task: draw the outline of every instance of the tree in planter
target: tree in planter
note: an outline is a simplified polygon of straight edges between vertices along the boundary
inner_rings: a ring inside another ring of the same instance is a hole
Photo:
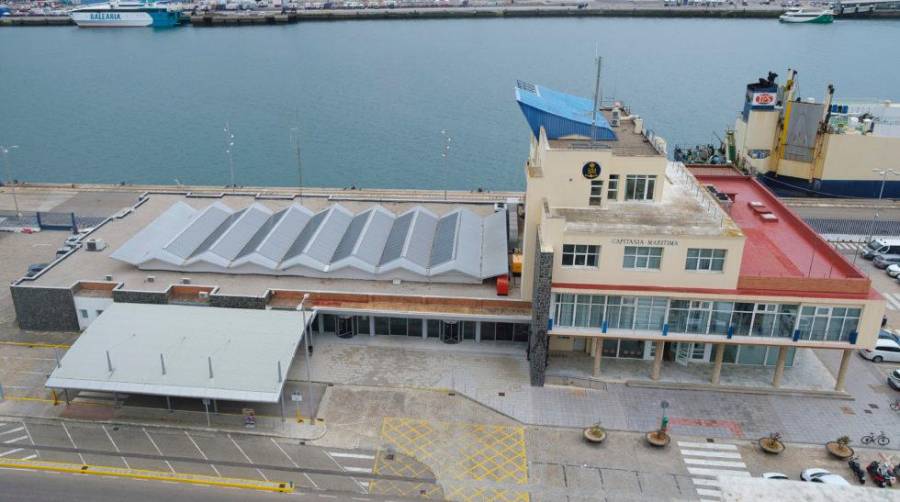
[[[848,458],[854,454],[854,450],[849,446],[850,440],[849,436],[844,435],[831,442],[825,444],[827,449],[832,455],[841,458]]]
[[[602,442],[605,438],[607,433],[599,421],[584,429],[584,435],[587,440],[593,442],[597,443]]]
[[[779,453],[785,449],[784,445],[782,441],[782,434],[778,432],[772,432],[769,436],[759,439],[759,445],[764,451],[772,453]]]

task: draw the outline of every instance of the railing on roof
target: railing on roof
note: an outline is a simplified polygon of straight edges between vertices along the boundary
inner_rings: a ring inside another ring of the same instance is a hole
[[[711,217],[718,220],[718,224],[720,228],[724,226],[727,215],[725,210],[718,201],[715,200],[702,185],[681,162],[668,162],[666,171],[668,178],[696,200],[700,206],[704,208]]]

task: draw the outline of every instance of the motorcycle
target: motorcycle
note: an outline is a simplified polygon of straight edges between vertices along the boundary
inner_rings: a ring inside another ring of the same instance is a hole
[[[896,479],[886,465],[877,461],[873,461],[868,465],[866,470],[873,481],[876,485],[882,488],[886,486],[891,486]]]
[[[864,470],[862,469],[857,456],[853,456],[848,462],[849,466],[858,480],[860,484],[865,484],[865,478],[866,474]]]

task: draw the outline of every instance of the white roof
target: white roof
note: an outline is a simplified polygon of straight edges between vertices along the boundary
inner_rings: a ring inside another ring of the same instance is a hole
[[[238,309],[193,306],[114,303],[101,314],[79,337],[46,382],[47,387],[54,388],[215,399],[254,402],[277,402],[291,363],[301,341],[302,313],[295,311]],[[306,317],[309,324],[315,315],[309,311]],[[278,377],[279,361],[281,366],[281,382]],[[210,360],[213,375],[210,379]]]
[[[173,205],[114,252],[112,257],[147,270],[164,270],[282,275],[296,275],[305,277],[454,282],[478,282],[508,273],[506,212],[497,212],[483,217],[465,208],[458,208],[440,217],[421,206],[397,215],[377,204],[356,215],[337,203],[316,213],[296,204],[277,213],[259,204],[236,210],[218,201],[198,210],[180,201]]]

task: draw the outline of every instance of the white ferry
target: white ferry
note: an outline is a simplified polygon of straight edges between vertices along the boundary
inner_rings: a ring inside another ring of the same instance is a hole
[[[810,9],[799,8],[788,10],[779,17],[779,21],[785,23],[798,23],[827,24],[833,22],[834,12],[829,9]]]
[[[122,2],[113,0],[107,4],[92,5],[75,9],[70,12],[71,19],[80,27],[170,27],[178,25],[180,21],[180,13],[176,10],[171,9],[164,3]]]

